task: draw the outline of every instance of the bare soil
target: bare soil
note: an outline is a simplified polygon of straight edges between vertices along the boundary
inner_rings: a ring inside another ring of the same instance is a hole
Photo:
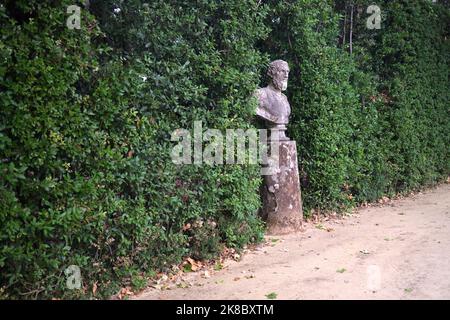
[[[221,270],[200,271],[186,274],[181,282],[167,287],[171,290],[158,287],[146,289],[134,299],[267,299],[266,294],[275,293],[277,299],[450,299],[450,184],[443,184],[436,188],[401,199],[390,201],[382,205],[356,209],[351,215],[318,223],[307,223],[306,231],[285,236],[267,236],[266,243],[244,254],[238,262],[231,260],[225,262],[225,267]]]

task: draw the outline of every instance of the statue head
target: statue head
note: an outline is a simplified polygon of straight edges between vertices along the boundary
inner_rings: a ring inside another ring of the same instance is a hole
[[[287,89],[288,78],[290,70],[287,62],[282,60],[275,60],[269,64],[269,67],[267,73],[268,75],[271,79],[273,86],[278,90],[283,91]]]

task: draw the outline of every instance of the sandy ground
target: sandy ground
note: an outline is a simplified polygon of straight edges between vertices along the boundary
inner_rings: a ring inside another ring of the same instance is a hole
[[[351,216],[322,222],[318,225],[309,224],[305,232],[284,236],[268,236],[266,244],[244,254],[239,262],[231,261],[225,262],[225,268],[219,271],[213,271],[208,279],[203,272],[188,273],[186,283],[191,285],[186,288],[175,287],[170,290],[148,289],[134,298],[139,299],[267,299],[266,294],[275,293],[278,299],[450,299],[450,184],[445,184],[433,189],[379,206],[358,209]]]

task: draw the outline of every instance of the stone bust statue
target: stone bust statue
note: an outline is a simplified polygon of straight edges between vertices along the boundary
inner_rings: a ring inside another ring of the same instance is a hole
[[[271,169],[264,171],[264,183],[261,187],[261,196],[263,204],[260,213],[267,224],[269,234],[284,234],[300,230],[302,225],[302,212],[301,195],[298,170],[296,142],[286,137],[285,133],[291,111],[290,105],[287,98],[282,91],[286,90],[290,70],[286,61],[276,60],[270,63],[267,74],[270,78],[270,82],[267,87],[256,90],[254,94],[258,100],[256,115],[263,120],[266,126],[270,131],[270,137],[267,146],[272,156],[263,165],[265,169]]]
[[[270,63],[267,73],[271,80],[267,87],[256,90],[255,95],[257,97],[259,104],[256,113],[259,117],[266,121],[273,134],[273,132],[279,132],[278,136],[279,140],[290,140],[285,135],[286,126],[291,110],[287,97],[281,92],[287,90],[287,85],[289,73],[289,68],[288,63],[282,60],[276,60]]]

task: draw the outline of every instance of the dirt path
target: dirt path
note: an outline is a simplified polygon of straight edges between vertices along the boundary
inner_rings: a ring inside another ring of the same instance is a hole
[[[202,277],[200,272],[189,274],[192,287],[167,290],[149,289],[140,294],[136,299],[267,299],[266,295],[273,292],[277,294],[277,299],[450,299],[450,184],[444,184],[437,188],[403,199],[394,201],[379,207],[370,207],[357,210],[352,216],[339,220],[323,222],[320,226],[309,225],[305,232],[287,236],[267,237],[269,243],[244,255],[240,262],[229,261],[223,270],[215,272],[207,279]]]

